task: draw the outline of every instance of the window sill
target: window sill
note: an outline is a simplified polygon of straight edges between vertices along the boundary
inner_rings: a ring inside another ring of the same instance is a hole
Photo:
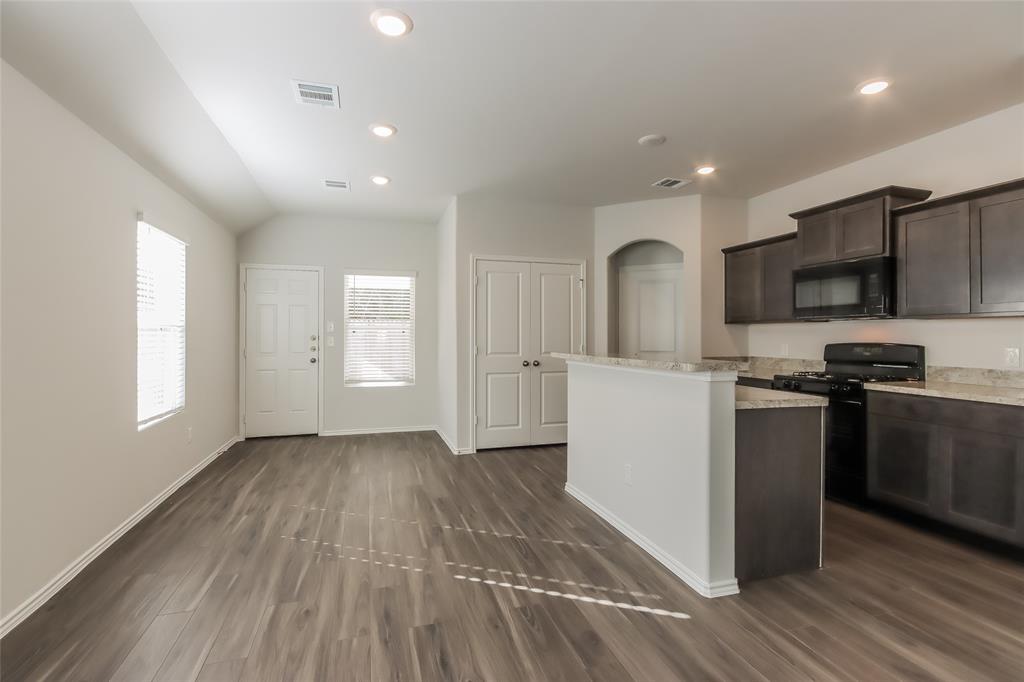
[[[161,423],[180,413],[184,410],[184,406],[171,412],[158,416],[137,424],[138,432],[141,432],[151,427]]]
[[[415,386],[415,382],[353,382],[344,384],[344,388],[380,388],[403,387],[410,387]]]

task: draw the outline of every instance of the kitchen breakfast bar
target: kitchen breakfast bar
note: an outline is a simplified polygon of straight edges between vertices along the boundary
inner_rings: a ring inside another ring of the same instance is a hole
[[[737,593],[743,581],[821,567],[823,417],[826,398],[736,385],[737,372],[747,369],[744,362],[655,360],[595,355],[554,354],[568,364],[568,457],[566,491],[630,538],[702,596],[717,597]]]

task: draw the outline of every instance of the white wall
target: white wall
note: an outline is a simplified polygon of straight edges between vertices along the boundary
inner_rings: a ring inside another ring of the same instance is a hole
[[[456,234],[458,201],[454,198],[445,211],[437,226],[438,302],[437,306],[438,333],[437,337],[438,407],[437,423],[438,429],[451,448],[455,444],[458,432],[458,360],[456,330],[457,326],[456,311]]]
[[[456,295],[458,362],[458,448],[469,448],[472,441],[470,373],[470,329],[474,315],[470,305],[470,290],[472,286],[472,256],[503,256],[581,259],[587,261],[587,273],[593,283],[593,209],[582,207],[516,202],[477,195],[460,195],[457,199],[456,258]],[[593,294],[588,282],[587,323],[587,344],[593,336]]]
[[[930,189],[936,197],[1024,176],[1024,103],[940,132],[750,199],[748,239],[753,240],[797,229],[788,213],[890,184]],[[764,356],[781,356],[782,344],[788,343],[791,357],[821,359],[824,343],[845,341],[883,341],[925,344],[929,364],[956,366],[1002,368],[1004,347],[1024,347],[1024,318],[981,318],[965,320],[902,320],[749,326],[749,354]]]
[[[745,325],[728,325],[724,322],[725,288],[724,256],[720,249],[746,241],[747,217],[747,200],[707,196],[702,196],[701,207],[702,237],[701,251],[702,255],[701,285],[702,289],[702,307],[701,346],[704,357],[727,357],[747,355],[748,331]]]
[[[428,224],[394,221],[351,220],[318,216],[282,215],[243,234],[238,241],[238,258],[240,263],[321,266],[325,267],[324,322],[335,322],[335,347],[322,346],[321,360],[324,364],[324,425],[326,431],[341,432],[368,430],[433,427],[437,420],[437,251],[435,226]],[[344,336],[342,332],[344,308],[344,273],[345,269],[416,271],[416,381],[414,386],[382,387],[345,387],[343,379]]]
[[[6,617],[83,554],[197,464],[237,434],[237,275],[234,237],[80,121],[4,62],[2,66],[2,281],[3,338],[2,513],[2,613]],[[184,411],[139,433],[136,418],[136,214],[140,210],[152,224],[187,241],[187,397]],[[185,439],[188,426],[195,430],[191,444]]]
[[[609,325],[617,325],[614,315],[609,316],[609,259],[622,247],[640,240],[660,240],[670,244],[683,253],[683,310],[684,358],[691,360],[700,359],[701,353],[701,196],[694,195],[675,198],[637,202],[598,207],[594,212],[594,273],[592,278],[594,294],[594,336],[590,347],[593,352],[601,354],[609,352],[609,339],[615,336]],[[615,292],[611,291],[611,303],[615,304]]]

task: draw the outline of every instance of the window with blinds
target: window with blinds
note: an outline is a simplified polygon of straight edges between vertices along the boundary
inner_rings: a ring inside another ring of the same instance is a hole
[[[415,276],[410,274],[354,273],[345,274],[344,363],[344,383],[348,386],[398,386],[415,384]]]
[[[186,347],[186,244],[166,233],[140,220],[137,224],[137,420],[140,429],[183,408],[185,401]]]

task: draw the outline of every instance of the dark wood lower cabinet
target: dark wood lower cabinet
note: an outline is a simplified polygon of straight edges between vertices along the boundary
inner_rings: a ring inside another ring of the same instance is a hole
[[[871,499],[900,508],[1000,541],[1024,547],[1024,408],[918,396],[868,392],[868,494]]]
[[[735,572],[738,580],[745,581],[819,568],[821,556],[822,465],[822,407],[736,410],[735,475]]]

